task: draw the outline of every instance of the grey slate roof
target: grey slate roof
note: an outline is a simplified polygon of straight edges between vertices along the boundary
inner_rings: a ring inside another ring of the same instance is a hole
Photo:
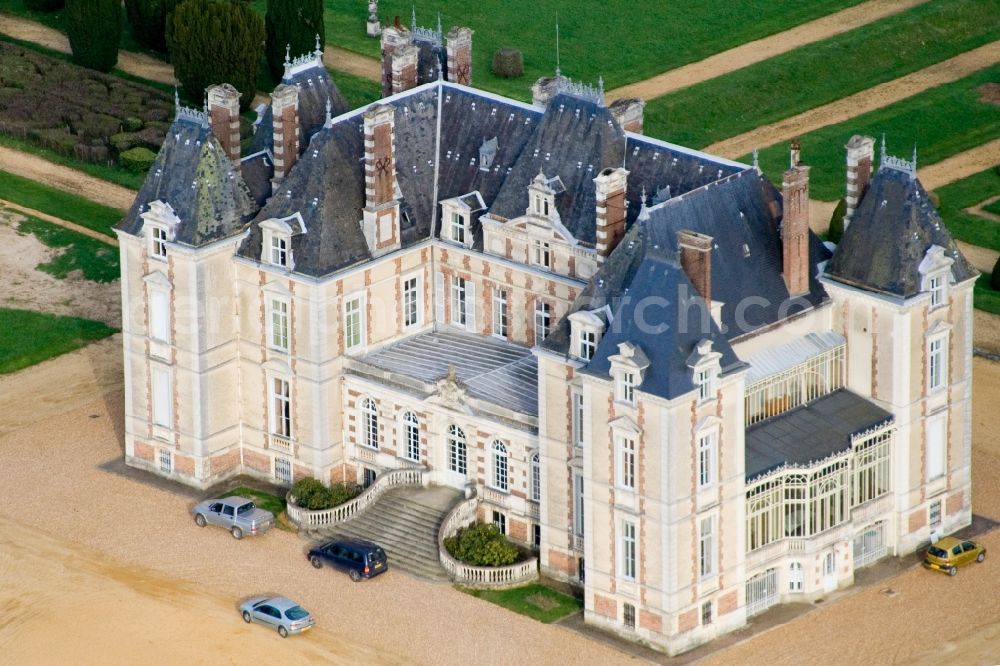
[[[361,357],[363,363],[429,383],[435,382],[448,374],[450,368],[454,366],[456,377],[472,397],[528,415],[537,416],[537,360],[528,349],[496,339],[449,331],[422,333]]]
[[[850,448],[851,436],[884,424],[893,419],[891,414],[877,405],[845,389],[841,389],[823,397],[747,429],[745,444],[745,477],[749,480],[786,464],[803,465],[820,460]]]
[[[882,166],[873,178],[827,268],[827,272],[833,279],[854,286],[907,299],[921,292],[921,278],[918,268],[928,249],[934,244],[945,248],[947,256],[953,259],[952,276],[958,283],[978,274],[962,256],[919,180],[898,169]]]
[[[150,202],[161,200],[170,204],[181,223],[175,231],[174,241],[195,246],[239,233],[258,208],[239,171],[235,169],[209,128],[195,120],[180,116],[169,128],[164,142],[131,208],[117,227],[125,232],[136,236],[140,233],[142,224],[141,213],[148,211]]]

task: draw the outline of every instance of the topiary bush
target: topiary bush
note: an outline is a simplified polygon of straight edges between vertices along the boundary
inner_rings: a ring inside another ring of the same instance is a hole
[[[27,9],[35,11],[50,12],[64,8],[65,0],[24,0],[24,4]]]
[[[347,502],[360,494],[362,487],[356,484],[342,483],[334,484],[328,488],[315,478],[307,477],[295,482],[291,490],[291,494],[297,506],[310,510],[322,510],[331,508]]]
[[[157,155],[145,147],[135,147],[120,153],[119,159],[123,167],[136,173],[146,173],[149,169]]]
[[[267,5],[265,22],[266,38],[265,53],[270,73],[274,81],[280,81],[283,75],[286,47],[292,58],[315,51],[316,34],[320,35],[320,44],[325,44],[325,27],[323,19],[323,0],[267,0]]]
[[[504,566],[512,564],[518,561],[520,557],[520,550],[504,536],[494,524],[478,522],[470,526],[459,530],[455,536],[444,538],[445,549],[456,559],[470,565],[477,566]]]
[[[494,52],[492,63],[492,71],[496,76],[504,78],[516,78],[522,76],[524,69],[523,56],[519,49],[511,48],[500,48]]]
[[[991,273],[990,280],[990,284],[991,288],[995,291],[1000,291],[1000,257],[999,257],[993,268]]]
[[[167,18],[181,0],[125,0],[126,16],[134,37],[142,45],[154,50],[165,53],[167,49],[166,38],[166,24]]]
[[[846,200],[842,198],[834,210],[830,222],[827,234],[828,240],[836,244],[840,243],[844,230],[844,218],[846,211]]]
[[[74,63],[102,72],[109,72],[116,65],[121,34],[121,0],[67,0],[65,8],[65,26],[72,52]]]

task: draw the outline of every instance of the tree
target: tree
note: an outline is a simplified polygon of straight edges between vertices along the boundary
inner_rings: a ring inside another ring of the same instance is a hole
[[[283,66],[287,47],[293,57],[315,51],[316,35],[319,35],[321,45],[325,43],[325,28],[323,20],[323,0],[267,0],[266,22],[266,55],[269,69],[274,80],[279,81],[283,74]]]
[[[31,10],[45,12],[52,12],[63,8],[65,3],[64,0],[24,0],[25,7]]]
[[[176,76],[189,96],[201,100],[207,87],[214,84],[231,83],[241,94],[241,109],[245,111],[251,107],[256,90],[256,76],[263,51],[265,32],[263,19],[246,3],[223,0],[186,0],[178,5],[167,21],[167,41]]]
[[[844,219],[846,212],[846,200],[842,198],[836,207],[832,215],[828,230],[827,237],[829,241],[839,244],[844,231]]]
[[[167,49],[166,38],[166,21],[168,16],[181,0],[125,0],[126,15],[134,37],[142,45],[154,50],[165,53]]]
[[[993,268],[990,278],[990,285],[993,290],[1000,292],[1000,257],[999,257]]]
[[[76,64],[103,72],[109,72],[117,62],[119,45],[121,34],[121,0],[66,0],[65,11],[65,25],[73,56],[73,60]]]

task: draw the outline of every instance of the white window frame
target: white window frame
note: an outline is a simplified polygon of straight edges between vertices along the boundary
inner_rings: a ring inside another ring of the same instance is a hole
[[[509,314],[508,307],[507,290],[497,287],[493,287],[492,306],[492,336],[505,340],[508,338],[509,322]]]
[[[948,438],[946,413],[929,417],[926,422],[925,441],[925,481],[930,482],[942,478],[947,472],[947,446]]]
[[[359,294],[345,298],[343,308],[344,346],[347,351],[363,348],[365,342],[364,305],[365,297]]]
[[[947,274],[943,272],[927,277],[928,290],[930,294],[930,306],[932,310],[945,305],[945,299],[947,279]]]
[[[636,523],[632,521],[623,519],[621,522],[620,537],[620,551],[619,574],[621,578],[632,581],[636,580],[637,567],[638,561],[638,549],[637,530]]]
[[[703,579],[716,575],[717,559],[717,550],[715,541],[716,526],[715,528],[716,517],[714,515],[702,517],[699,522],[699,577]]]
[[[927,342],[927,384],[929,393],[940,390],[946,386],[946,380],[948,369],[947,359],[948,343],[948,334],[944,333],[929,338]]]
[[[831,550],[825,554],[823,559],[822,572],[822,576],[830,576],[836,573],[836,550]]]
[[[534,239],[532,245],[533,245],[532,262],[533,264],[546,270],[552,270],[553,262],[552,245],[547,241],[539,239]]]
[[[270,296],[268,300],[270,331],[268,338],[269,348],[284,352],[289,352],[290,337],[289,316],[290,304],[286,299]]]
[[[401,448],[403,454],[406,459],[414,462],[420,462],[420,437],[419,420],[414,412],[410,411],[406,411],[402,417],[402,430],[403,440]]]
[[[168,253],[167,244],[169,241],[169,233],[166,227],[153,224],[149,224],[150,231],[149,236],[150,241],[149,250],[150,257],[160,260],[166,260]]]
[[[360,409],[360,413],[361,445],[369,449],[375,450],[379,450],[379,416],[376,402],[370,397],[362,398]]]
[[[149,289],[149,333],[151,338],[167,344],[171,343],[170,306],[170,291],[150,284]]]
[[[615,436],[617,452],[617,486],[635,492],[638,473],[637,464],[637,451],[636,436],[629,434],[620,433]]]
[[[713,605],[711,600],[704,602],[701,606],[700,619],[702,626],[706,626],[712,624],[713,620]]]
[[[270,428],[271,434],[281,437],[291,439],[292,433],[291,382],[286,378],[278,376],[270,376],[268,380]]]
[[[150,396],[152,401],[151,410],[153,424],[168,429],[172,429],[173,423],[173,377],[169,368],[157,365],[153,365],[151,369],[151,392]]]
[[[421,277],[417,274],[401,277],[403,298],[402,308],[403,314],[403,324],[404,328],[408,329],[420,326],[422,323],[422,304]]]
[[[492,470],[490,486],[494,489],[505,493],[509,492],[510,480],[510,459],[506,447],[500,439],[494,439],[491,444],[491,466]]]
[[[534,331],[534,343],[537,347],[548,336],[551,331],[552,309],[551,305],[540,299],[535,299],[534,320],[535,324]]]
[[[507,518],[505,514],[497,510],[492,510],[492,521],[502,535],[507,535]]]
[[[578,355],[580,359],[587,361],[592,360],[596,350],[598,338],[597,331],[589,328],[581,327],[579,334],[578,347]]]
[[[540,502],[541,492],[541,475],[540,454],[536,452],[530,456],[530,499],[534,502]]]
[[[583,537],[585,529],[584,521],[585,509],[585,497],[584,488],[585,480],[583,474],[575,474],[573,477],[573,512],[574,534],[579,537]]]
[[[789,592],[800,592],[803,590],[804,578],[804,569],[802,563],[797,561],[789,563]]]
[[[451,324],[465,328],[468,324],[468,281],[458,275],[452,275],[451,284]]]
[[[283,234],[272,232],[269,237],[268,250],[268,262],[272,265],[284,268],[290,268],[291,263],[290,260],[291,253],[290,242],[290,238]]]
[[[715,384],[716,368],[709,366],[697,368],[695,372],[695,383],[698,387],[699,393],[698,397],[699,403],[709,401],[715,397]]]
[[[637,372],[631,369],[623,369],[618,371],[618,380],[616,383],[618,401],[625,404],[632,405],[636,404],[635,388],[637,384],[636,379]]]
[[[718,434],[716,429],[699,432],[698,437],[697,457],[698,469],[697,481],[699,491],[711,487],[716,483],[718,460]]]
[[[464,431],[458,426],[452,423],[448,430],[449,454],[449,470],[460,474],[467,475],[468,471],[468,459],[467,440]]]
[[[450,239],[455,242],[464,245],[466,244],[466,236],[468,232],[466,224],[465,216],[457,211],[452,211],[450,215],[449,234]]]
[[[583,449],[585,441],[585,424],[584,401],[584,396],[582,392],[576,391],[573,392],[571,401],[573,412],[572,416],[573,430],[573,443],[574,447]]]
[[[276,456],[274,459],[274,479],[280,483],[287,484],[291,484],[293,480],[292,464],[289,458],[282,456]],[[286,470],[288,474],[284,474]]]

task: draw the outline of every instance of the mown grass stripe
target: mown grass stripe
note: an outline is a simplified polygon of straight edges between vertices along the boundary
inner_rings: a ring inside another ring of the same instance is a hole
[[[82,347],[89,342],[101,339],[116,333],[117,329],[108,326],[101,322],[75,317],[68,317],[31,311],[0,307],[0,374],[10,373]]]
[[[112,228],[124,215],[124,211],[101,205],[73,194],[56,189],[6,171],[0,171],[0,198],[74,223],[113,238],[114,234]]]

